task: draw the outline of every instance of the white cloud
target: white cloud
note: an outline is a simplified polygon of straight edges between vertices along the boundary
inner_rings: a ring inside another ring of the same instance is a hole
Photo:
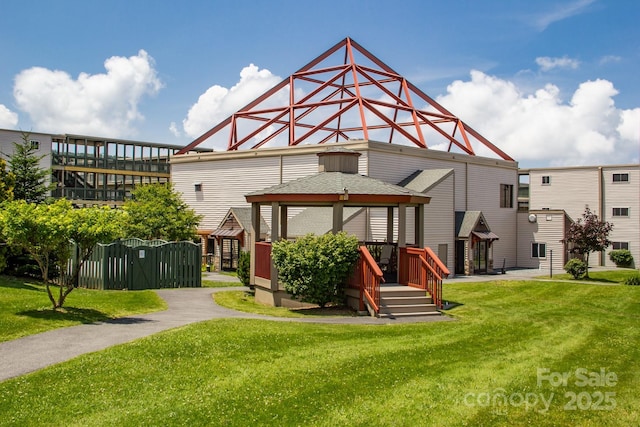
[[[120,137],[135,134],[133,125],[144,118],[138,110],[139,101],[146,95],[154,95],[163,87],[154,67],[154,59],[141,49],[137,55],[128,58],[115,56],[107,59],[104,63],[106,74],[91,74],[81,73],[76,80],[64,71],[35,67],[20,72],[15,78],[14,95],[17,105],[30,116],[35,129],[48,132],[75,133]]]
[[[546,57],[537,57],[535,61],[537,63],[541,70],[545,72],[555,68],[576,69],[578,68],[580,64],[578,60],[572,59],[565,56],[560,58]]]
[[[479,71],[471,71],[471,81],[455,81],[447,88],[447,94],[438,98],[439,102],[520,163],[522,167],[626,163],[638,161],[640,109],[624,110],[616,108],[613,97],[618,93],[611,82],[604,80],[587,81],[580,84],[568,103],[561,100],[559,87],[549,84],[528,94],[520,90],[514,83],[487,75]],[[475,147],[477,154],[491,156],[491,152],[483,147]]]
[[[15,128],[18,123],[18,114],[10,110],[4,105],[0,103],[0,128],[6,128],[10,129]]]
[[[181,137],[182,135],[175,122],[171,122],[169,127],[169,131],[175,136],[177,137]]]
[[[554,4],[554,9],[538,15],[534,18],[532,23],[539,31],[543,31],[550,25],[554,23],[582,13],[583,13],[588,6],[597,0],[577,0],[567,4]]]
[[[189,109],[187,116],[183,121],[184,132],[191,137],[196,138],[249,103],[268,90],[279,83],[283,79],[274,75],[267,69],[260,70],[257,66],[251,64],[241,70],[239,82],[229,89],[218,85],[212,86],[198,98],[197,102]],[[288,105],[285,97],[279,105]]]
[[[607,55],[605,56],[604,56],[600,59],[599,64],[602,65],[610,63],[616,63],[621,61],[623,59],[619,56],[615,55]]]

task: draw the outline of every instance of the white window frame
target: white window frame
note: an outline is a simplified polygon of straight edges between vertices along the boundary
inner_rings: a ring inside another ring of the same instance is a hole
[[[542,178],[542,185],[551,185],[551,176],[549,175],[543,175]]]
[[[618,184],[629,183],[629,174],[627,173],[613,173],[612,176],[612,181],[614,184]],[[620,178],[616,181],[616,176]]]
[[[629,250],[629,242],[622,242],[618,241],[616,242],[612,242],[612,250],[619,250],[623,249],[625,250]]]
[[[629,217],[629,208],[627,207],[613,207],[612,210],[612,216],[615,217]]]
[[[532,242],[531,247],[531,258],[544,259],[546,259],[546,252],[547,244],[544,242]],[[543,254],[541,257],[540,254],[541,253],[540,249],[543,248]],[[535,255],[534,252],[534,247],[535,249]]]

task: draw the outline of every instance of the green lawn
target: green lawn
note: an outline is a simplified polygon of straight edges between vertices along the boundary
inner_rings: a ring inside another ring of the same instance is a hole
[[[166,303],[152,291],[101,291],[78,288],[71,292],[67,298],[63,310],[53,312],[44,285],[33,281],[5,276],[0,276],[0,342],[57,328],[109,319],[134,314],[144,313],[166,309]]]
[[[589,281],[611,283],[623,283],[628,278],[634,276],[639,275],[640,273],[637,269],[627,269],[619,268],[621,269],[616,269],[597,271],[589,271],[589,278],[580,279],[579,281]],[[560,280],[574,280],[570,274],[566,273],[562,273],[560,274],[553,274],[553,279]],[[549,278],[544,276],[540,276],[540,278]]]
[[[233,281],[216,281],[202,279],[202,287],[214,288],[223,287],[239,287],[243,286],[242,283]]]
[[[284,307],[277,307],[264,305],[256,302],[254,297],[249,292],[241,291],[227,291],[214,293],[214,299],[217,304],[227,308],[239,311],[279,317],[296,318],[307,318],[317,316],[327,317],[328,316],[356,316],[355,311],[342,307],[335,307],[328,306],[324,308],[311,308],[291,309]]]
[[[639,426],[638,397],[640,393],[640,287],[533,282],[496,282],[445,284],[444,299],[461,304],[448,312],[457,321],[373,326],[315,324],[241,319],[214,320],[179,328],[79,358],[32,374],[0,383],[0,425],[55,425],[76,426],[201,425],[444,426],[570,426]],[[546,378],[567,375],[567,384],[551,384]],[[594,379],[603,370],[609,382]],[[592,379],[591,384],[581,385],[583,377]]]

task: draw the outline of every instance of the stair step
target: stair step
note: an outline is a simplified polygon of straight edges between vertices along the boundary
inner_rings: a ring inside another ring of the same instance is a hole
[[[432,304],[406,304],[382,305],[381,303],[380,309],[380,313],[391,313],[395,314],[404,313],[430,312],[437,312],[436,306]]]
[[[397,296],[389,297],[385,295],[383,296],[381,295],[380,299],[381,305],[395,305],[408,304],[412,305],[423,304],[433,304],[432,298],[424,295],[420,296]]]
[[[399,313],[381,313],[377,316],[380,318],[390,318],[411,317],[416,317],[435,316],[439,316],[442,314],[438,311],[429,311],[427,312],[421,312]]]

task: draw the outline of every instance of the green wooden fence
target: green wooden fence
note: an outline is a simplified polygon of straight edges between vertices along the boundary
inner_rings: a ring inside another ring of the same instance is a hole
[[[93,289],[114,290],[127,289],[131,290],[188,287],[201,287],[201,245],[190,242],[168,242],[160,240],[146,241],[138,239],[126,239],[107,244],[99,244],[95,247],[91,257],[82,266],[79,277],[79,286]]]

